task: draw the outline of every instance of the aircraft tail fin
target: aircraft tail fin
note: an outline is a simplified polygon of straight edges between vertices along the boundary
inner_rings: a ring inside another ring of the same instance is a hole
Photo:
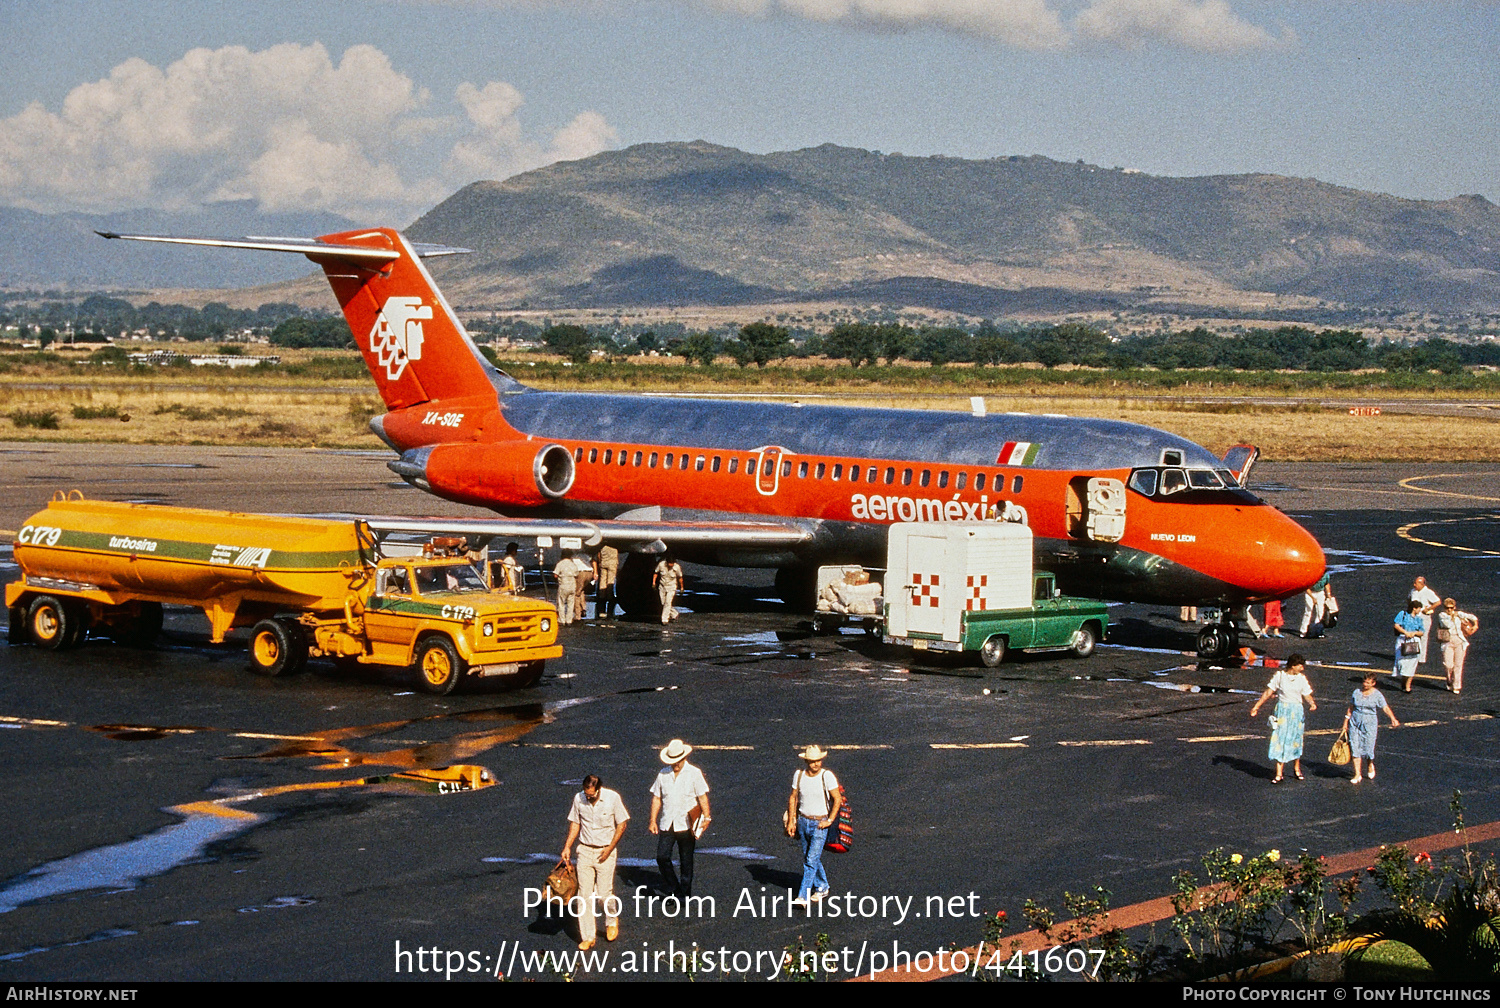
[[[493,393],[492,369],[479,352],[420,260],[471,250],[409,242],[397,231],[386,227],[324,235],[316,239],[267,237],[221,238],[138,235],[98,232],[102,237],[300,253],[322,267],[385,404],[393,410],[430,401]]]

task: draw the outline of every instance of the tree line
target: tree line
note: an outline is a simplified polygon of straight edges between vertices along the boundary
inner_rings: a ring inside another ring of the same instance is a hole
[[[1154,368],[1161,370],[1213,368],[1254,371],[1290,370],[1340,373],[1375,368],[1391,371],[1438,371],[1455,374],[1472,365],[1500,365],[1500,346],[1493,342],[1465,343],[1435,337],[1412,343],[1373,343],[1359,331],[1285,326],[1224,336],[1203,328],[1114,339],[1097,329],[1074,323],[1005,330],[985,322],[972,331],[958,327],[917,328],[900,324],[840,323],[826,333],[794,341],[792,331],[761,321],[741,327],[736,337],[726,338],[707,331],[662,339],[651,331],[636,336],[633,344],[623,345],[580,325],[556,325],[541,332],[541,339],[550,351],[582,364],[601,352],[607,356],[656,350],[705,366],[726,355],[742,367],[795,357],[823,357],[847,362],[855,368],[908,360],[940,367],[954,363],[989,365],[1036,363],[1050,368],[1065,364],[1114,369]]]

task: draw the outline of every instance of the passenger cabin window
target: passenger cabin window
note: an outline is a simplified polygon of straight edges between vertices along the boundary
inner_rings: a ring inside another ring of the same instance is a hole
[[[940,489],[947,488],[949,481],[949,472],[945,471],[940,471],[938,478],[938,486]]]
[[[694,465],[695,471],[701,472],[705,469],[706,461],[706,457],[700,455],[696,457]]]
[[[931,478],[931,470],[923,470],[920,475],[919,480],[919,485],[923,487],[929,486]]]
[[[809,471],[809,463],[804,461],[799,463],[798,468],[798,478],[806,478]]]
[[[1147,497],[1155,495],[1158,483],[1158,474],[1156,470],[1150,469],[1138,469],[1132,473],[1128,484],[1129,488]]]
[[[985,473],[979,473],[975,475],[974,486],[975,491],[981,491],[985,490],[986,486],[987,477]]]
[[[603,462],[606,465],[612,464],[613,458],[613,450],[605,450]]]
[[[818,463],[815,472],[815,478],[820,480],[824,478],[827,470],[827,467],[825,463]]]
[[[623,466],[627,465],[628,459],[628,451],[623,449],[619,453],[619,464]],[[637,464],[639,464],[639,457],[637,457]]]
[[[656,468],[659,461],[659,453],[655,452],[651,452],[648,461],[648,468]]]
[[[1173,494],[1186,489],[1188,485],[1187,479],[1183,471],[1179,469],[1166,469],[1161,472],[1160,493],[1164,496]]]
[[[843,466],[842,464],[834,464],[831,476],[832,480],[837,481],[841,480],[842,476]]]
[[[712,472],[717,473],[721,470],[721,456],[714,456],[711,461],[710,468]]]
[[[633,466],[638,467],[642,464],[643,453],[639,450],[634,453],[633,460]]]
[[[860,481],[861,470],[858,465],[851,465],[850,467],[849,480],[856,483]]]
[[[901,482],[905,486],[911,485],[913,476],[913,470],[909,468],[903,470]]]
[[[592,448],[589,453],[589,462],[592,464],[597,463],[599,456],[599,450],[596,448]]]
[[[1189,486],[1194,489],[1223,489],[1224,485],[1217,475],[1211,470],[1188,469]]]
[[[674,468],[675,454],[670,452],[665,454],[664,468],[669,469]],[[655,462],[655,454],[652,455],[652,465],[654,468]]]
[[[1012,480],[1012,494],[1020,494],[1022,490],[1024,480],[1022,475],[1015,475]],[[998,480],[997,485],[1003,484],[1003,474]]]
[[[789,461],[783,461],[781,469],[781,476],[786,477],[791,475],[792,469],[792,463]]]
[[[955,486],[957,490],[962,490],[966,489],[968,474],[961,471],[957,476]]]
[[[885,474],[885,483],[888,485],[895,483],[895,469],[892,467],[887,467]]]
[[[580,462],[583,460],[584,450],[581,446],[575,449],[575,461]]]
[[[878,472],[878,468],[874,466],[869,466],[867,473],[867,482],[874,483],[877,481]],[[888,470],[889,474],[893,475],[894,470]],[[889,476],[886,482],[890,482]]]
[[[680,471],[686,471],[689,466],[689,457],[687,453],[683,453],[680,457],[678,467]],[[702,461],[700,457],[698,468],[702,469]]]
[[[739,459],[735,457],[729,460],[728,474],[733,474],[737,473],[739,464]]]

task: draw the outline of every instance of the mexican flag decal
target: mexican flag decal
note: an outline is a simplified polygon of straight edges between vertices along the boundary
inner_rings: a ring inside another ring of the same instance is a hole
[[[1007,442],[998,454],[996,464],[1001,465],[1029,465],[1034,462],[1039,446],[1033,443],[1025,442]]]

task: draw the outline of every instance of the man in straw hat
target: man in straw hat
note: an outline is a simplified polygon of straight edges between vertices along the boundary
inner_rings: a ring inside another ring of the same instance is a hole
[[[842,802],[839,782],[833,773],[822,766],[828,753],[818,745],[810,745],[800,755],[807,765],[794,774],[787,810],[787,836],[798,838],[802,844],[804,865],[799,894],[793,905],[807,906],[811,900],[821,900],[829,891],[829,883],[821,860],[829,828],[836,822]]]
[[[658,754],[665,765],[649,789],[652,799],[649,824],[650,832],[658,836],[656,860],[668,894],[683,897],[691,895],[695,842],[711,820],[708,785],[701,771],[686,762],[693,748],[680,739],[674,739]],[[673,867],[672,852],[674,843],[679,851],[680,877]]]

